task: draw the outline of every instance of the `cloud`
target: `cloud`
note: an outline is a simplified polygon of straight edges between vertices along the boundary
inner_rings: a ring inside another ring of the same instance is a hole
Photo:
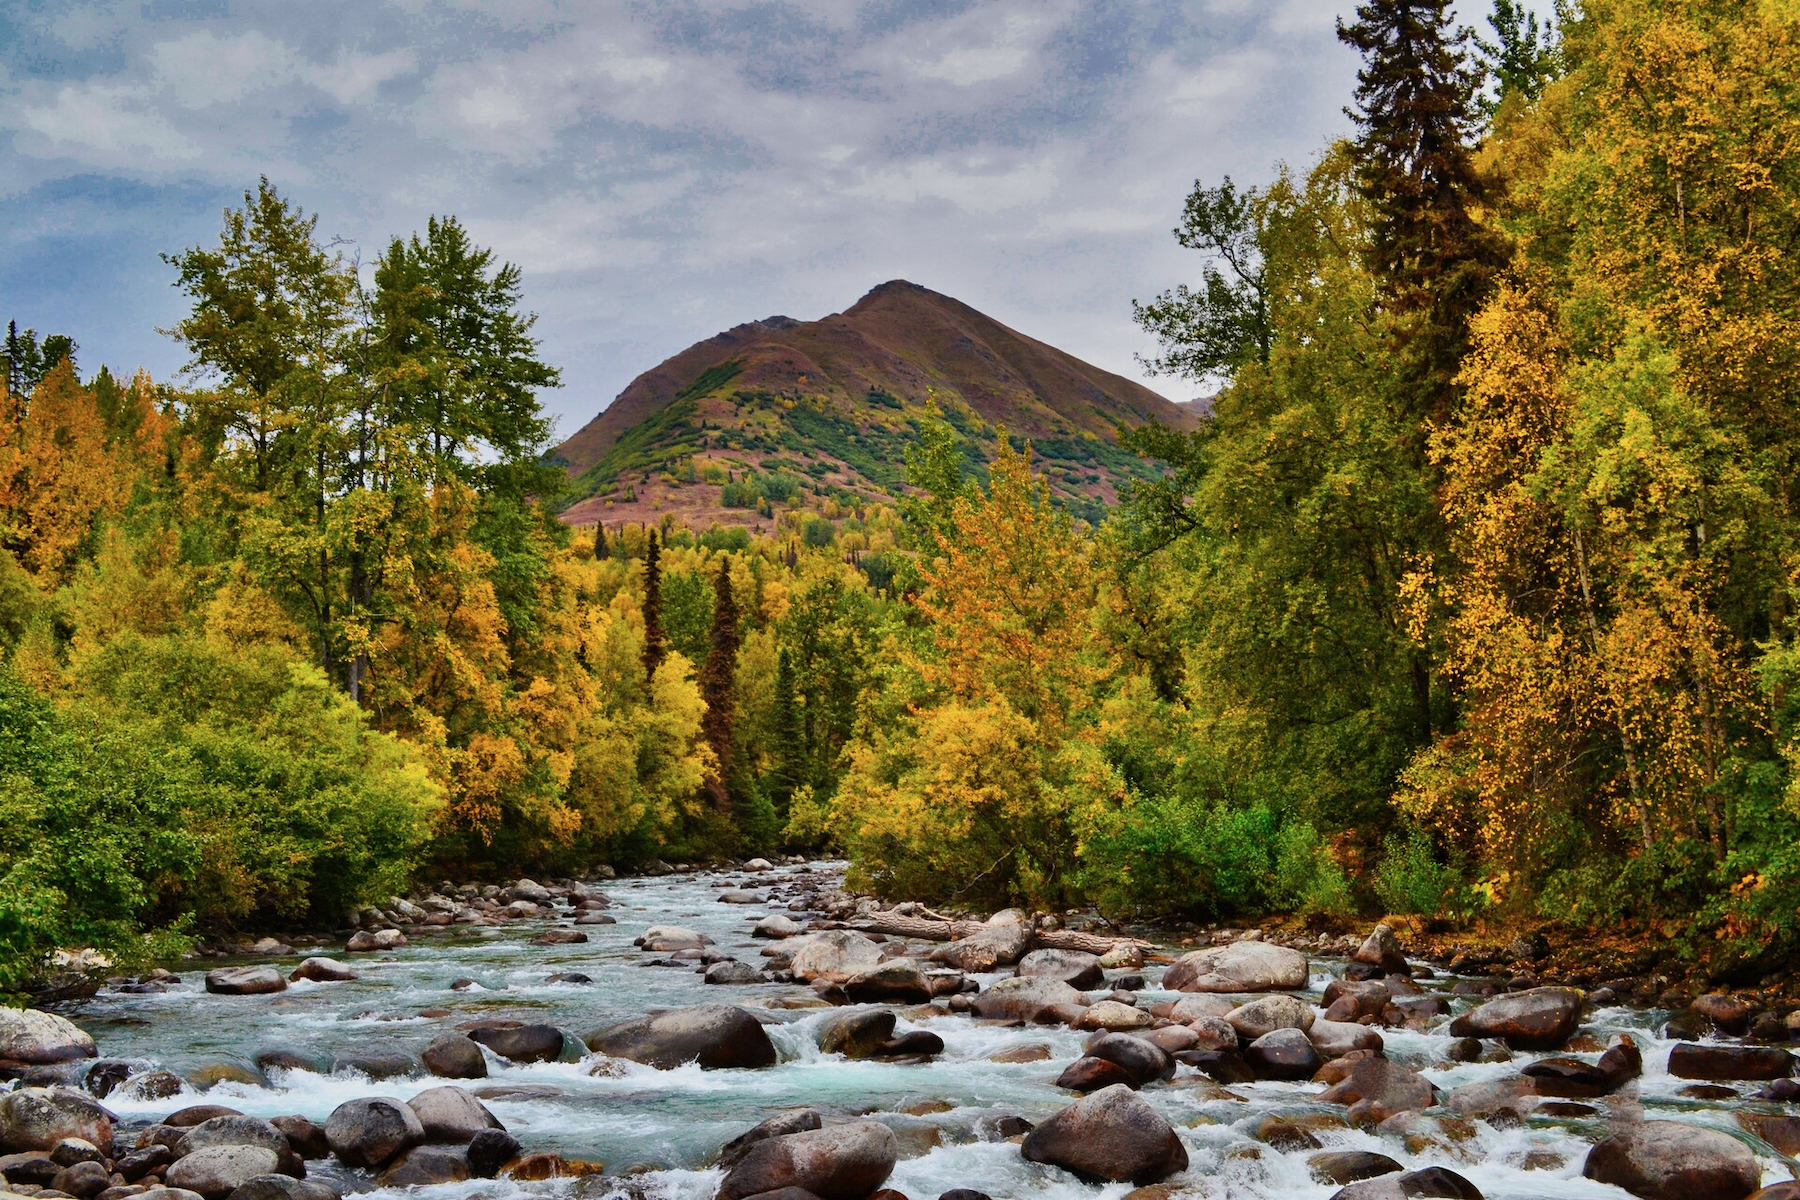
[[[79,195],[111,232],[16,232],[0,272],[0,289],[22,320],[63,312],[90,356],[169,373],[180,354],[152,331],[178,314],[158,252],[207,238],[224,203],[264,173],[367,255],[437,212],[459,214],[479,239],[525,269],[525,295],[569,386],[547,400],[570,432],[640,372],[683,346],[743,320],[782,311],[804,319],[846,307],[871,285],[899,275],[949,293],[1109,369],[1140,376],[1132,355],[1147,348],[1128,302],[1188,277],[1195,266],[1167,234],[1195,177],[1265,178],[1277,160],[1305,161],[1341,130],[1355,63],[1331,33],[1340,3],[1312,0],[722,0],[311,0],[303,6],[46,2],[10,20],[15,49],[0,53],[0,201]],[[98,320],[84,336],[81,298],[126,295],[139,332]]]

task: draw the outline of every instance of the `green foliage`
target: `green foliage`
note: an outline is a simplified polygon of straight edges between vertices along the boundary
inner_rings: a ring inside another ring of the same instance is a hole
[[[705,662],[709,648],[709,633],[713,619],[714,602],[712,581],[700,570],[663,573],[661,583],[661,620],[671,648],[677,650],[693,662]]]
[[[837,539],[837,531],[832,522],[823,518],[809,517],[802,526],[802,543],[810,548],[825,548],[834,545]]]
[[[1447,915],[1466,911],[1472,902],[1463,873],[1452,864],[1439,861],[1429,836],[1414,829],[1402,837],[1392,834],[1383,841],[1381,858],[1371,880],[1374,891],[1387,912],[1401,914]]]
[[[1206,379],[1252,362],[1267,363],[1273,339],[1262,247],[1267,238],[1267,197],[1256,187],[1240,192],[1227,175],[1218,187],[1210,188],[1196,181],[1174,235],[1182,246],[1208,255],[1198,291],[1181,285],[1146,303],[1132,302],[1136,322],[1163,342],[1165,352],[1145,363],[1154,372]]]

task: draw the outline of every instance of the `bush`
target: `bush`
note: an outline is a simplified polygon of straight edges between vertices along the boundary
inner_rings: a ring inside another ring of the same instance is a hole
[[[822,548],[832,546],[836,540],[836,530],[831,521],[816,517],[810,517],[805,522],[802,529],[802,541],[805,546],[813,548]]]
[[[1430,837],[1414,829],[1403,838],[1391,835],[1384,840],[1382,857],[1373,875],[1372,883],[1377,896],[1388,912],[1399,914],[1443,915],[1469,911],[1474,901],[1463,874],[1455,865],[1438,862]]]

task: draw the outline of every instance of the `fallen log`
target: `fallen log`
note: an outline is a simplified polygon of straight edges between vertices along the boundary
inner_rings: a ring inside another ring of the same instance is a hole
[[[961,940],[991,926],[976,920],[954,921],[905,916],[883,911],[870,917],[858,918],[847,923],[849,927],[861,931],[920,940],[946,942]],[[1152,943],[1133,938],[1091,934],[1065,930],[1034,930],[1030,935],[1033,948],[1073,950],[1103,955],[1121,943],[1143,950],[1151,949]]]

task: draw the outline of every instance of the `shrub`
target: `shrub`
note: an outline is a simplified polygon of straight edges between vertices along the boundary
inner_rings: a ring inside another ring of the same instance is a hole
[[[1402,914],[1443,915],[1467,910],[1474,904],[1463,874],[1455,865],[1438,861],[1430,838],[1423,831],[1412,830],[1404,838],[1392,835],[1384,839],[1381,859],[1373,875],[1372,884],[1377,896],[1388,912]]]

